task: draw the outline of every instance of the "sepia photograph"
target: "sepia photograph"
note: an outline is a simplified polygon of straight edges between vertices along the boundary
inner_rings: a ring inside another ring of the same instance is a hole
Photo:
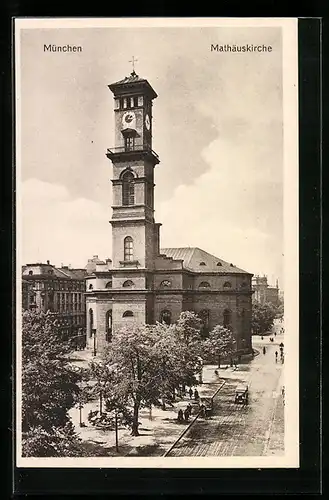
[[[16,465],[30,467],[191,467],[220,468],[299,467],[298,307],[298,159],[297,20],[293,19],[184,18],[32,19],[15,19],[16,194],[17,198],[16,241],[17,286],[16,309]]]

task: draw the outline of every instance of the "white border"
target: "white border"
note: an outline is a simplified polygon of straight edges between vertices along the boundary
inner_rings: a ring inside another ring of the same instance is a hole
[[[143,468],[148,467],[165,468],[299,468],[299,414],[298,399],[299,391],[298,380],[299,372],[298,351],[299,347],[298,302],[298,92],[297,19],[287,18],[245,18],[110,18],[106,19],[74,18],[43,19],[15,18],[16,131],[16,214],[16,261],[17,283],[16,351],[17,359],[16,382],[17,394],[21,394],[21,264],[21,197],[20,192],[21,166],[21,93],[20,66],[21,62],[20,43],[20,30],[25,29],[52,29],[112,27],[132,28],[137,27],[281,27],[283,42],[283,100],[284,122],[284,253],[285,349],[287,362],[284,369],[286,396],[285,417],[285,455],[281,457],[188,457],[184,458],[160,457],[146,457],[62,458],[29,458],[21,457],[21,440],[17,438],[16,445],[17,460],[15,464],[19,467],[70,467]],[[17,437],[21,436],[21,402],[17,400],[16,411],[17,423],[16,427]]]

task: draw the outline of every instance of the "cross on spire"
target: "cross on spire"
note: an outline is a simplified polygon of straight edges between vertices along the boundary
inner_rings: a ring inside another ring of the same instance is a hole
[[[134,58],[136,57],[132,56],[132,60],[128,61],[131,63],[132,63],[132,67],[133,69],[132,74],[135,74],[135,63],[139,60]]]

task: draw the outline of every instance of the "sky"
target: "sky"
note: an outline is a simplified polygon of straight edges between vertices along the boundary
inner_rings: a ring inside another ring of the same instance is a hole
[[[153,148],[160,157],[160,164],[155,167],[155,219],[161,223],[161,247],[197,246],[253,274],[266,274],[273,285],[278,277],[281,287],[283,280],[283,128],[281,28],[176,28],[119,28],[31,29],[21,31],[20,105],[21,109],[21,171],[17,180],[21,201],[21,231],[20,237],[22,263],[47,262],[84,268],[88,259],[97,254],[102,260],[111,256],[111,163],[104,153],[114,144],[114,124],[113,97],[108,85],[129,75],[132,70],[130,61],[133,55],[137,58],[136,73],[148,80],[158,94],[153,107]],[[265,44],[274,47],[270,53],[227,53],[211,51],[210,45],[217,44]],[[52,53],[43,51],[44,44],[82,45],[82,53]]]

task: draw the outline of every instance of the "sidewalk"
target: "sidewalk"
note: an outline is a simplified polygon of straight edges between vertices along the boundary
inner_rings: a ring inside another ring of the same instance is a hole
[[[76,431],[85,444],[87,448],[97,450],[97,456],[162,456],[175,441],[191,422],[192,418],[186,423],[177,423],[177,415],[180,408],[184,409],[191,400],[187,392],[186,396],[174,402],[172,407],[168,406],[165,411],[160,408],[153,407],[151,411],[147,408],[140,409],[139,418],[140,425],[139,429],[140,436],[130,436],[131,429],[119,428],[119,454],[115,448],[115,431],[98,429],[89,424],[87,417],[89,411],[99,409],[99,401],[94,401],[83,406],[82,413],[82,420],[87,427],[79,427],[79,408],[71,408],[70,415],[75,427]],[[230,378],[236,370],[230,367],[226,369],[219,369],[214,365],[205,365],[203,372],[203,383],[197,386],[200,398],[211,397],[217,390],[226,378]],[[83,364],[87,362],[87,356],[82,356]],[[220,375],[214,374],[217,369]]]

